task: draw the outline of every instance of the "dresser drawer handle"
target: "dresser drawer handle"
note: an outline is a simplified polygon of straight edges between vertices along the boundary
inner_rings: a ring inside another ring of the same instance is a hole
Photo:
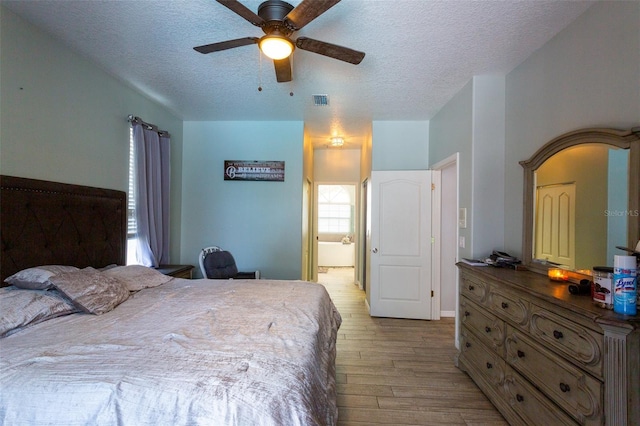
[[[470,291],[474,291],[475,290],[475,286],[471,285],[469,285],[468,288]]]
[[[522,402],[524,401],[524,397],[522,395],[518,394],[516,394],[516,399],[518,402]]]
[[[521,358],[525,357],[525,353],[523,351],[519,350],[517,350],[517,355],[520,359]]]
[[[470,348],[471,346],[472,345],[468,342],[466,342],[465,345],[467,348]]]
[[[492,369],[493,367],[493,365],[491,363],[487,362],[486,365],[487,369]]]
[[[570,390],[570,386],[566,384],[561,382],[559,386],[560,386],[560,390],[564,393],[569,392]]]
[[[485,332],[488,333],[492,332],[491,331],[491,328],[487,326],[485,328]]]
[[[559,339],[563,338],[563,333],[557,330],[554,330],[553,333],[554,338]]]
[[[509,307],[508,303],[504,302],[503,303],[502,301],[501,306],[503,309],[507,309]]]
[[[470,312],[469,311],[465,311],[464,314],[465,318],[466,317],[470,316]]]

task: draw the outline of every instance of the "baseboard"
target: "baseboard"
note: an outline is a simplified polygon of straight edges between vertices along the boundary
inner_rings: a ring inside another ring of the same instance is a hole
[[[441,311],[440,313],[440,317],[450,317],[455,318],[455,311]]]

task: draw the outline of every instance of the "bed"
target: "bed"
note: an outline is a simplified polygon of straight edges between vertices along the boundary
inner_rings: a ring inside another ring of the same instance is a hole
[[[336,335],[342,319],[323,286],[311,282],[270,280],[190,280],[165,276],[150,268],[124,265],[126,240],[126,198],[123,192],[4,176],[1,177],[1,270],[0,307],[2,320],[0,349],[0,423],[6,425],[86,425],[329,425],[337,423],[335,376]],[[35,308],[45,299],[47,304],[44,315]],[[64,265],[60,270],[46,265]]]

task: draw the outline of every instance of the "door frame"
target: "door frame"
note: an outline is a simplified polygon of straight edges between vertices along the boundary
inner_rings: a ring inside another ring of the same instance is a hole
[[[455,211],[459,213],[460,197],[460,193],[459,160],[460,154],[457,152],[431,166],[431,170],[436,170],[440,172],[444,169],[455,165],[456,192],[455,197]],[[455,281],[455,345],[459,350],[459,274],[455,265],[451,265],[454,271]],[[436,240],[434,250],[437,250],[438,256],[441,256],[442,250],[442,243],[444,238],[450,238],[453,236],[447,235],[441,235]],[[460,226],[455,226],[454,246],[456,247],[455,260],[459,260],[459,233]],[[441,293],[441,270],[440,275],[437,280],[431,284],[438,289],[439,300]],[[442,207],[441,200],[438,201],[438,215],[442,221]],[[440,234],[441,232],[441,221],[438,226]],[[438,308],[438,315],[441,313]],[[440,257],[437,262],[440,263]],[[456,216],[456,222],[458,221]]]
[[[358,265],[356,269],[356,283],[360,289],[366,292],[368,285],[367,281],[369,274],[368,268],[370,257],[369,259],[370,236],[368,232],[368,215],[370,199],[370,178],[367,177],[361,181],[359,201],[360,199],[359,217],[360,225],[358,231],[358,236],[359,240],[357,261]]]
[[[310,179],[308,178],[304,180],[303,189],[303,224],[302,247],[303,251],[302,262],[302,279],[308,281],[317,281],[317,275],[314,277],[313,273],[314,269],[313,246],[312,242],[313,228],[313,185]]]
[[[354,270],[354,283],[357,279],[357,272],[359,268],[360,260],[357,254],[361,236],[360,233],[360,218],[358,213],[360,208],[360,183],[352,181],[316,181],[313,183],[312,208],[312,226],[313,232],[311,240],[313,256],[312,254],[313,262],[312,269],[313,281],[318,282],[318,193],[318,185],[347,185],[355,187],[354,202],[354,213],[353,211],[355,247],[356,252]]]

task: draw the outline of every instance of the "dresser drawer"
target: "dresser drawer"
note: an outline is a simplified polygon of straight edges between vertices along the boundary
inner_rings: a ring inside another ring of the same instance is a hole
[[[525,336],[515,328],[507,326],[506,331],[507,335],[505,342],[507,362],[564,409],[582,425],[601,425],[603,417],[602,405],[603,397],[603,384],[591,376]]]
[[[564,425],[577,425],[575,421],[549,400],[546,396],[536,389],[514,370],[507,366],[506,371],[504,390],[506,400],[513,410],[524,420],[525,424],[534,426],[545,425],[553,426]]]
[[[488,293],[488,284],[482,280],[465,273],[461,273],[461,283],[460,290],[462,294],[469,298],[469,299],[481,304],[484,302]]]
[[[506,363],[502,358],[483,344],[473,333],[463,326],[461,329],[461,355],[468,361],[464,364],[473,366],[476,371],[484,377],[487,382],[491,384],[494,389],[498,389],[503,385]]]
[[[603,380],[603,335],[595,332],[565,318],[538,306],[532,305],[530,332],[534,338],[538,338],[544,343],[574,362],[580,367],[584,368],[599,378]]]
[[[497,316],[505,320],[512,322],[526,330],[529,320],[529,302],[519,296],[515,293],[496,287],[492,287],[488,296],[486,306]]]
[[[493,315],[484,309],[480,307],[463,296],[460,301],[461,323],[474,333],[488,346],[502,356],[504,356],[504,322]]]

